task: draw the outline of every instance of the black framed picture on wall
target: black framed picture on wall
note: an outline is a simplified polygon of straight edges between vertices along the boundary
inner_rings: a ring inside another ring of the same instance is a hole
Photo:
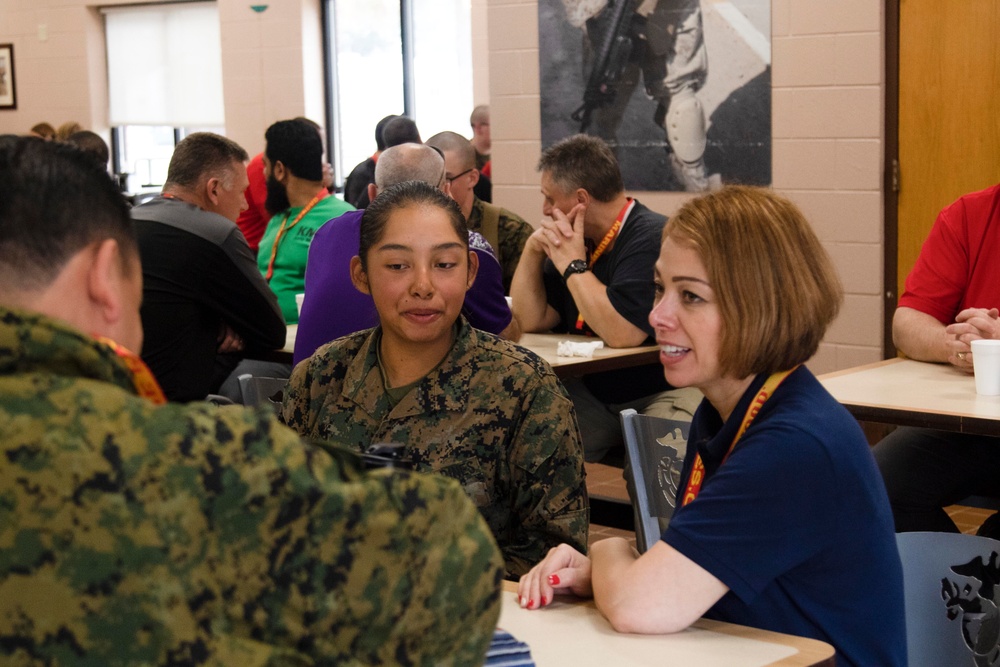
[[[13,44],[0,44],[0,109],[16,109],[16,95],[13,53]]]
[[[570,135],[584,133],[600,137],[610,145],[618,158],[627,190],[703,192],[727,183],[768,186],[771,182],[771,0],[538,0],[539,34],[545,36],[539,43],[541,132],[543,149]]]

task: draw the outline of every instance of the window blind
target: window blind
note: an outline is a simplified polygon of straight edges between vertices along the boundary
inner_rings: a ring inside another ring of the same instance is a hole
[[[109,84],[110,121],[112,125],[163,125],[177,127],[224,126],[220,33],[216,2],[190,3],[104,8]]]

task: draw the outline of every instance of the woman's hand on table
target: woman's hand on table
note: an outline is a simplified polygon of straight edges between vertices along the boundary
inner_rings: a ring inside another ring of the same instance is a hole
[[[551,602],[556,591],[564,590],[581,597],[592,597],[591,576],[591,560],[567,544],[562,544],[550,550],[545,558],[527,573],[520,578],[518,585],[518,600],[522,608],[537,609],[545,606]]]

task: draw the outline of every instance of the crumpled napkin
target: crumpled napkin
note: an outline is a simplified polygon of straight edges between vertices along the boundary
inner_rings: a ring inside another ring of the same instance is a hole
[[[557,346],[557,356],[562,357],[575,357],[592,358],[595,350],[604,348],[603,341],[598,340],[596,341],[582,342],[564,341],[560,341]]]

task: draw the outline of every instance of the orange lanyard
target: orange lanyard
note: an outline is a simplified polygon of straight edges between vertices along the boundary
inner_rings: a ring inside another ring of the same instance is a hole
[[[787,376],[796,370],[798,366],[788,370],[772,374],[766,381],[748,407],[741,424],[722,462],[724,464],[737,444],[759,412],[763,405]],[[687,486],[681,503],[682,507],[688,504],[696,498],[700,491],[704,480],[705,472],[704,465],[700,454],[696,454]]]
[[[139,396],[145,398],[158,405],[165,404],[167,400],[160,386],[149,368],[139,356],[109,338],[97,336],[96,340],[110,347],[126,365],[131,373],[134,386]]]
[[[297,215],[290,225],[287,225],[291,213],[286,214],[277,233],[272,247],[265,278],[268,282],[272,279],[276,257],[280,243],[285,233],[295,227],[312,208],[328,193],[326,188],[322,188],[317,194]]]
[[[620,232],[625,216],[633,201],[632,198],[627,198],[627,202],[621,210],[612,226],[604,236],[590,257],[587,268],[591,269],[607,248],[616,238]],[[583,331],[584,321],[582,313],[578,313],[575,328],[580,331]]]

